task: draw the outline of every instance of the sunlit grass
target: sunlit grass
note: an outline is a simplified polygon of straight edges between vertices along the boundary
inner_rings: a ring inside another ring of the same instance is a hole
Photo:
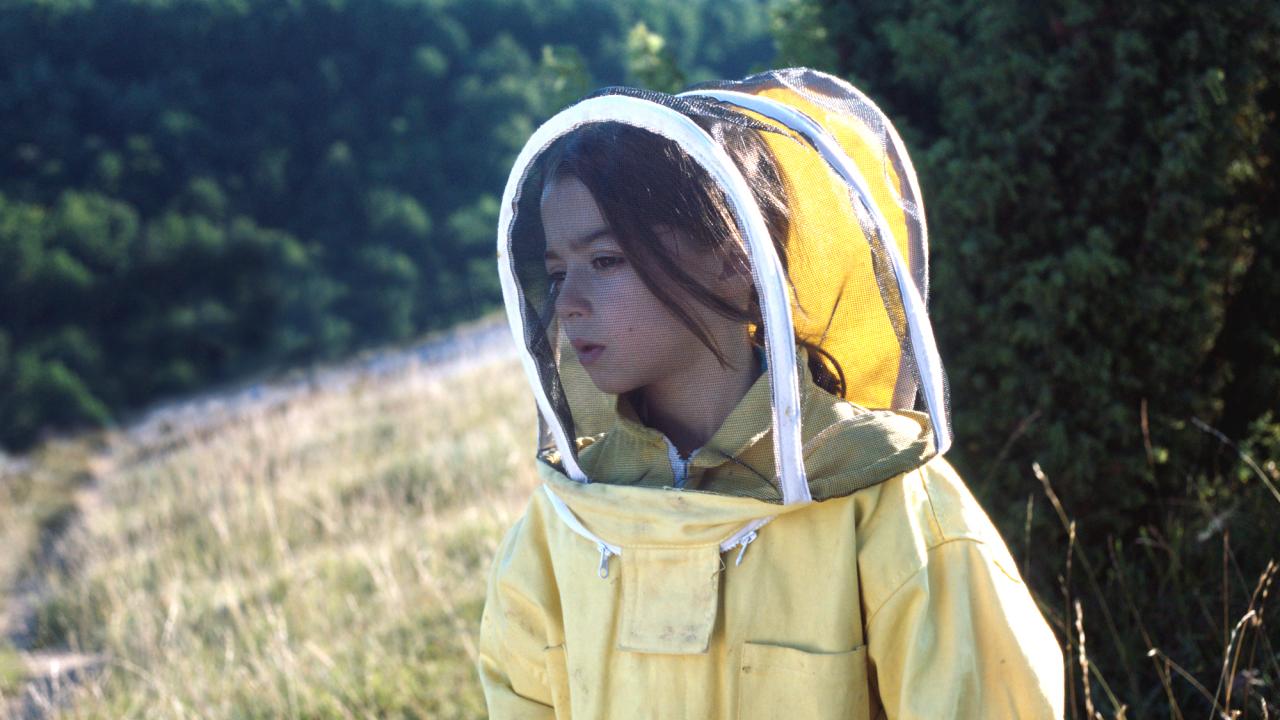
[[[226,425],[144,445],[127,435],[115,438],[92,503],[61,547],[71,566],[49,578],[54,591],[40,614],[39,644],[64,645],[104,653],[108,663],[69,697],[67,713],[74,717],[396,717],[483,718],[485,709],[474,670],[474,647],[489,561],[503,531],[513,522],[533,484],[534,411],[523,375],[514,360],[448,373],[430,367],[303,397],[283,406],[250,408]]]
[[[514,359],[415,368],[295,395],[286,402],[264,400],[188,422],[48,443],[0,484],[0,587],[10,587],[20,568],[40,567],[46,585],[37,595],[34,649],[84,651],[95,669],[77,675],[57,698],[63,716],[76,718],[482,718],[486,713],[475,672],[475,645],[488,567],[501,534],[512,524],[536,482],[532,457],[535,414],[523,373]],[[1185,632],[1148,636],[1147,628],[1205,602],[1201,579],[1159,559],[1140,566],[1143,557],[1114,544],[1086,546],[1076,542],[1076,526],[1037,466],[1044,494],[1070,540],[1064,548],[1040,548],[1023,558],[1032,567],[1060,568],[1061,596],[1040,595],[1041,606],[1063,643],[1070,691],[1068,718],[1131,718],[1167,701],[1176,718],[1189,703],[1262,717],[1276,705],[1266,698],[1280,677],[1280,656],[1264,621],[1269,587],[1278,570],[1269,564],[1260,581],[1233,568],[1232,588],[1244,588],[1248,603],[1241,613],[1228,611],[1223,589],[1223,630],[1188,625]],[[21,691],[28,655],[0,644],[0,694],[10,699]],[[1162,544],[1172,562],[1204,552],[1202,540],[1171,535]],[[1093,658],[1128,660],[1107,674]],[[1163,591],[1150,598],[1141,578],[1154,578]],[[1091,608],[1106,620],[1086,627],[1084,617]],[[1142,676],[1143,662],[1154,666],[1158,685]]]

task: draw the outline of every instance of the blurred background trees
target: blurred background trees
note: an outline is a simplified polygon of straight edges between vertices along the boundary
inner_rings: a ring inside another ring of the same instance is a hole
[[[597,85],[630,82],[678,81],[745,73],[773,57],[766,5],[760,1],[660,0],[621,4],[597,0],[431,0],[356,2],[261,2],[109,0],[95,3],[18,1],[0,7],[0,448],[23,449],[47,429],[103,424],[156,398],[242,377],[247,373],[344,355],[367,345],[401,341],[498,307],[501,296],[492,260],[498,201],[513,156],[540,120]]]

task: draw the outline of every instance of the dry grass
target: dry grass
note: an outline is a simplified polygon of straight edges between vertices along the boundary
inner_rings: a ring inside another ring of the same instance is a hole
[[[534,408],[523,375],[515,360],[494,360],[471,366],[411,366],[380,377],[228,409],[182,422],[151,424],[141,431],[48,444],[22,470],[0,472],[0,588],[11,587],[20,567],[42,568],[34,647],[81,651],[102,664],[56,694],[61,716],[80,718],[481,718],[485,712],[473,664],[488,564],[502,533],[513,522],[533,487]],[[1220,662],[1186,670],[1187,637],[1148,631],[1148,625],[1201,596],[1188,584],[1152,571],[1164,594],[1126,584],[1126,562],[1115,547],[1083,547],[1049,482],[1037,467],[1044,494],[1068,536],[1059,597],[1043,594],[1041,606],[1063,640],[1068,664],[1069,718],[1139,718],[1164,705],[1172,718],[1205,715],[1179,709],[1203,705],[1214,718],[1272,717],[1280,660],[1263,619],[1277,566],[1269,565],[1240,610],[1228,616],[1224,596]],[[0,696],[21,686],[23,656],[0,643]],[[1026,543],[1029,551],[1032,501],[1028,500]],[[1104,672],[1094,660],[1103,657],[1115,673]]]
[[[1207,714],[1215,720],[1278,717],[1273,685],[1280,677],[1280,654],[1271,639],[1275,626],[1264,621],[1272,586],[1280,567],[1270,554],[1254,585],[1239,572],[1239,564],[1230,546],[1230,532],[1222,533],[1222,634],[1218,635],[1212,619],[1205,625],[1190,622],[1169,633],[1170,619],[1186,617],[1190,606],[1204,607],[1205,594],[1215,579],[1193,576],[1176,568],[1185,560],[1194,565],[1195,549],[1187,541],[1168,549],[1168,563],[1138,563],[1122,558],[1118,543],[1089,548],[1078,542],[1076,522],[1068,516],[1044,471],[1036,463],[1032,469],[1068,538],[1063,573],[1057,577],[1061,595],[1059,608],[1046,594],[1038,598],[1042,610],[1063,641],[1067,689],[1067,718],[1094,720],[1124,720],[1165,714],[1175,720]],[[1084,606],[1088,605],[1103,629],[1093,641],[1086,636]],[[1133,572],[1167,591],[1153,594],[1151,587],[1135,588],[1126,577]],[[1120,672],[1109,681],[1099,662],[1099,658]],[[1247,604],[1229,602],[1229,596],[1243,591]],[[1104,548],[1107,571],[1105,578],[1097,563]],[[1111,655],[1099,655],[1096,646],[1099,638]],[[1249,550],[1271,553],[1277,548],[1270,544]],[[1220,529],[1193,541],[1200,545],[1218,533]],[[1228,621],[1233,604],[1239,612],[1231,626]],[[1236,569],[1237,589],[1226,575]],[[1199,660],[1190,670],[1181,663]],[[1156,634],[1150,627],[1162,627],[1166,632]],[[1028,528],[1032,505],[1028,503]],[[1201,653],[1190,650],[1200,644]]]
[[[220,427],[172,431],[178,436],[139,441],[126,435],[114,438],[89,500],[92,506],[58,544],[66,566],[48,572],[49,598],[41,609],[36,646],[65,646],[105,654],[106,665],[62,699],[65,716],[92,718],[410,717],[483,718],[483,700],[474,676],[474,646],[489,561],[503,531],[514,521],[533,484],[534,413],[523,375],[514,360],[489,365],[448,372],[427,366],[278,404],[251,407]]]

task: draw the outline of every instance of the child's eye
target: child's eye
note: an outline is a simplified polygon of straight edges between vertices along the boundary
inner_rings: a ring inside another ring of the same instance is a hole
[[[565,274],[564,272],[555,272],[547,274],[547,295],[554,295],[559,289],[560,285],[563,281]]]
[[[602,256],[591,259],[592,265],[598,270],[608,270],[616,268],[625,263],[625,258],[618,256]],[[563,270],[554,272],[548,272],[546,276],[547,284],[547,295],[553,295],[558,292],[564,281],[566,274]]]

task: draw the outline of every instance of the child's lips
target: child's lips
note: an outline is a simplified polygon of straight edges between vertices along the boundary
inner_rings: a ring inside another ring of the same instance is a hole
[[[574,341],[573,346],[580,362],[585,366],[593,363],[598,359],[605,349],[605,346],[588,342]]]

